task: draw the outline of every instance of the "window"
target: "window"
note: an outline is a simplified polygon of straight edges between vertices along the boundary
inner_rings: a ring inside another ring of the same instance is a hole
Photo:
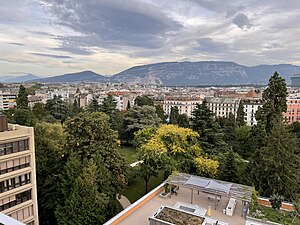
[[[31,181],[31,177],[29,172],[28,174],[24,174],[20,176],[15,177],[4,181],[0,182],[0,193],[2,193],[11,190],[20,186],[22,186],[30,183]]]
[[[29,149],[29,145],[28,140],[27,138],[26,140],[16,141],[3,144],[0,144],[0,156],[14,153],[22,151],[27,150]]]

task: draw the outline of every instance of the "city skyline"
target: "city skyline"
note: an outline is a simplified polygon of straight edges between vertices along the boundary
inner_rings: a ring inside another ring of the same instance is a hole
[[[84,1],[47,0],[49,1],[31,0],[20,1],[12,0],[3,2],[0,11],[0,49],[2,53],[0,57],[0,76],[12,76],[30,73],[41,76],[57,75],[84,70],[92,70],[100,74],[109,75],[116,73],[133,66],[166,61],[193,61],[212,60],[233,61],[240,64],[248,65],[290,63],[296,65],[300,65],[299,47],[297,38],[300,33],[299,25],[300,17],[298,11],[300,7],[300,2],[293,0],[282,2],[278,0],[274,1],[224,1],[220,5],[216,1],[200,0],[167,0],[163,1],[153,0],[110,1],[106,0],[94,1],[90,0]]]

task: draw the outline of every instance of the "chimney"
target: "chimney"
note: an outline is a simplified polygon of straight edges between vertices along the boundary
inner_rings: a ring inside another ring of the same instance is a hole
[[[0,115],[0,132],[7,131],[8,129],[8,121],[6,116],[4,115]]]

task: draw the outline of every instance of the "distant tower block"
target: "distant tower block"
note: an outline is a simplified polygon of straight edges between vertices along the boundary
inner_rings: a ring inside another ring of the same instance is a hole
[[[296,74],[292,76],[291,77],[291,86],[294,87],[300,87],[300,74]]]

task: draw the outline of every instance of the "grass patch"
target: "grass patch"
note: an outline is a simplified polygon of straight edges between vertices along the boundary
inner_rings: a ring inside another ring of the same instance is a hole
[[[275,210],[272,208],[261,205],[257,205],[257,210],[261,211],[258,213],[252,212],[251,214],[252,216],[262,220],[264,219],[273,222],[279,223],[285,225],[300,225],[300,222],[299,218],[296,218],[292,224],[292,222],[294,218],[294,214],[293,212],[279,211]],[[256,215],[261,215],[259,216],[254,216]]]
[[[120,150],[121,155],[125,158],[128,163],[129,164],[133,163],[137,161],[138,161],[137,156],[137,151],[135,147],[131,146],[127,146],[125,147],[121,147]]]
[[[123,193],[123,195],[127,197],[132,204],[134,202],[143,196],[145,195],[145,181],[141,177],[137,177],[133,179],[127,188]],[[163,175],[162,173],[157,176],[159,177],[151,177],[149,181],[148,187],[148,191],[150,191],[156,187],[163,182]]]

